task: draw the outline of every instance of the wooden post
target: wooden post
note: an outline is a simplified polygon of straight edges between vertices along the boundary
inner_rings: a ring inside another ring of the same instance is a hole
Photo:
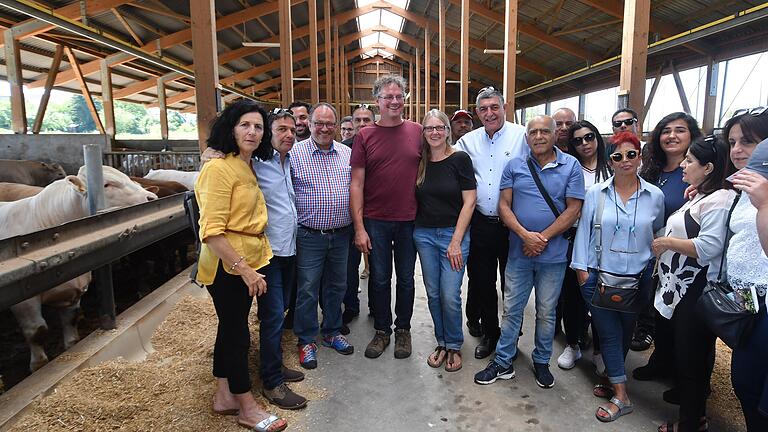
[[[46,80],[44,93],[41,98],[36,117],[33,126],[32,132],[37,135],[40,131],[50,97],[50,94],[56,78],[61,62],[63,55],[63,45],[57,45],[56,49]]]
[[[341,98],[341,87],[342,87],[340,66],[342,60],[340,54],[340,45],[338,29],[338,22],[334,19],[333,39],[334,47],[334,98],[337,112],[340,112],[342,103]]]
[[[439,0],[439,71],[438,94],[438,106],[440,111],[445,112],[446,100],[446,28],[446,24],[447,4],[446,0]]]
[[[100,62],[101,84],[102,102],[104,118],[104,124],[105,134],[107,137],[107,142],[111,144],[112,140],[114,140],[116,133],[114,102],[111,75],[111,69],[107,60],[103,58]]]
[[[681,102],[685,113],[691,114],[691,110],[685,90],[682,82],[678,72],[673,62],[671,62],[672,73],[678,93]]]
[[[308,0],[309,14],[309,30],[310,68],[310,75],[311,79],[310,83],[311,93],[311,102],[313,105],[319,103],[319,92],[320,82],[319,78],[318,49],[317,12],[317,0]]]
[[[425,107],[424,114],[429,113],[431,102],[431,91],[430,87],[431,75],[430,70],[431,66],[430,45],[431,45],[430,40],[429,26],[426,26],[424,30],[425,34],[424,36],[425,40],[425,51],[424,66],[425,72],[424,76],[425,80],[424,82],[425,94]]]
[[[215,7],[214,0],[197,0],[190,2],[190,10],[195,78],[195,100],[196,104],[199,147],[202,152],[207,146],[206,142],[210,134],[210,128],[221,106],[220,96],[218,88],[219,77],[218,72],[218,60],[216,38],[215,15]]]
[[[586,103],[585,98],[586,94],[582,91],[580,91],[578,97],[578,117],[579,121],[581,121],[585,119],[585,111]]]
[[[408,118],[413,121],[419,121],[415,118],[413,110],[414,102],[416,95],[414,90],[415,88],[413,78],[414,80],[413,69],[413,64],[409,62],[409,72],[408,85],[410,89],[410,95],[408,103]]]
[[[647,114],[654,99],[657,90],[661,80],[664,68],[664,63],[659,68],[659,69],[656,75],[648,96],[643,108],[642,112],[638,112],[638,115],[643,117],[644,119]],[[640,123],[638,119],[638,135],[642,136],[642,127],[643,123]]]
[[[89,89],[83,75],[78,62],[71,48],[65,47],[64,49],[77,79],[80,85],[82,94],[94,122],[100,134],[105,134],[104,127],[98,114]]]
[[[469,43],[470,11],[470,0],[461,0],[462,9],[461,14],[461,50],[460,61],[460,109],[467,109],[469,106],[468,82],[469,84],[469,61],[470,47]]]
[[[293,72],[292,49],[291,7],[291,0],[278,0],[279,4],[279,26],[281,73],[281,98],[283,106],[287,106],[294,101],[293,86]]]
[[[341,46],[341,53],[340,57],[341,63],[341,80],[342,84],[341,88],[342,96],[342,107],[339,113],[339,119],[347,115],[348,111],[348,80],[346,56],[346,50],[344,46]]]
[[[418,122],[421,117],[421,81],[422,79],[420,63],[421,61],[421,56],[418,48],[415,48],[416,69],[415,73],[416,83],[416,95],[415,106],[415,117],[414,121]]]
[[[333,94],[332,90],[333,86],[332,71],[331,46],[331,11],[330,0],[325,0],[324,9],[324,21],[325,27],[324,34],[325,56],[325,66],[326,102],[331,103],[333,102]]]
[[[160,76],[157,81],[158,104],[160,115],[161,139],[167,140],[169,135],[168,126],[167,108],[166,99],[166,91],[165,78]]]
[[[637,111],[640,107],[644,106],[647,57],[648,34],[650,15],[650,0],[625,0],[624,7],[623,36],[622,42],[621,69],[618,106],[631,108]],[[639,124],[643,123],[643,118],[638,118]]]
[[[518,0],[506,0],[505,40],[504,49],[504,62],[503,93],[507,104],[506,113],[506,117],[508,121],[514,121],[515,100],[516,61],[518,14]]]
[[[20,53],[19,42],[15,37],[12,29],[9,29],[4,32],[7,78],[10,85],[11,97],[11,123],[13,132],[17,134],[26,134],[27,130],[26,110],[23,89],[23,85],[22,66]]]
[[[702,124],[702,129],[705,134],[711,134],[715,125],[715,111],[718,86],[718,80],[719,68],[718,63],[709,57],[707,65],[706,90],[704,105],[704,114]]]

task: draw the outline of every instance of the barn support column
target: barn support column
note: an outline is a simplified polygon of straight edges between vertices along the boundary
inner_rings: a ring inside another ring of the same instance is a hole
[[[645,118],[647,114],[654,99],[657,90],[661,80],[665,64],[662,64],[657,72],[648,96],[641,113],[638,109],[637,111],[641,118]],[[638,131],[642,136],[642,127],[643,125],[640,121],[638,124]]]
[[[461,52],[460,59],[460,96],[459,109],[468,109],[469,105],[469,94],[468,90],[469,78],[469,53],[470,47],[469,42],[470,4],[470,0],[461,0],[461,43],[460,47]]]
[[[41,98],[36,117],[33,126],[32,132],[37,135],[40,131],[50,97],[51,91],[55,81],[61,62],[63,55],[63,45],[57,45],[56,49],[46,80],[44,93]]]
[[[424,68],[424,93],[425,106],[424,115],[431,109],[431,90],[430,86],[431,78],[431,73],[430,71],[431,67],[430,42],[431,38],[429,30],[429,26],[427,25],[424,30],[425,47]]]
[[[579,121],[581,121],[585,119],[585,115],[586,103],[585,98],[586,94],[582,91],[580,91],[578,97],[578,117]]]
[[[215,20],[215,5],[214,0],[199,0],[190,2],[190,9],[195,78],[195,97],[196,103],[199,147],[202,152],[207,146],[206,141],[210,133],[210,127],[218,112],[222,108],[220,96],[219,83]]]
[[[100,134],[105,134],[104,126],[98,114],[89,88],[88,87],[83,75],[78,61],[73,51],[70,47],[65,47],[64,50],[68,58],[76,78],[80,85],[82,94],[94,122]]]
[[[279,26],[281,73],[281,98],[283,106],[287,106],[294,101],[293,86],[293,72],[292,49],[291,4],[291,0],[279,0]]]
[[[408,83],[410,91],[410,95],[408,103],[408,114],[407,118],[413,121],[418,121],[414,116],[414,111],[413,109],[415,97],[414,84],[413,63],[409,62],[409,74]]]
[[[515,93],[516,71],[517,28],[518,24],[518,0],[506,0],[505,40],[504,49],[504,64],[503,93],[507,104],[506,115],[508,121],[514,121],[515,109]],[[524,123],[524,113],[521,123]]]
[[[446,104],[446,24],[447,4],[446,0],[439,0],[439,69],[438,92],[438,106],[440,111],[445,112]]]
[[[637,112],[644,106],[647,57],[648,37],[650,14],[650,0],[626,0],[624,6],[623,34],[622,39],[621,69],[618,101],[617,108],[629,107]],[[643,124],[643,114],[637,113],[642,117],[637,120],[639,125]]]
[[[100,63],[101,76],[102,102],[104,118],[105,147],[107,151],[111,151],[113,142],[116,134],[116,129],[114,109],[114,103],[111,74],[111,68],[106,60],[101,60]]]
[[[23,87],[22,66],[20,53],[19,42],[16,38],[12,29],[9,29],[3,32],[5,41],[5,54],[7,74],[7,79],[10,85],[11,99],[11,124],[13,132],[17,134],[26,134],[27,130],[26,109],[24,97]]]
[[[416,68],[415,73],[416,85],[415,116],[414,121],[418,121],[421,117],[421,80],[422,82],[421,73],[421,55],[418,48],[415,48],[415,57],[416,61],[415,66]]]
[[[167,104],[166,101],[166,81],[165,77],[159,77],[157,80],[157,84],[158,104],[160,116],[161,140],[168,140],[169,133],[168,128]]]
[[[671,62],[672,73],[678,93],[684,112],[690,115],[691,111],[690,105],[681,79],[678,71],[673,62]]]
[[[341,112],[342,103],[341,92],[343,84],[341,80],[340,66],[342,61],[340,54],[340,45],[338,29],[338,23],[334,18],[333,28],[333,55],[334,63],[333,67],[335,84],[334,89],[334,99],[337,112]]]
[[[703,133],[706,134],[711,134],[715,126],[715,112],[717,96],[718,85],[719,63],[710,58],[707,64],[706,89],[706,94],[704,102],[704,113],[702,125]]]
[[[333,83],[332,70],[331,47],[331,9],[330,0],[325,0],[324,7],[324,22],[325,26],[324,35],[325,57],[325,73],[326,95],[325,102],[332,103],[333,101]]]
[[[309,16],[309,39],[310,59],[310,76],[311,102],[313,105],[319,103],[319,89],[320,85],[319,76],[318,53],[318,41],[317,18],[317,0],[308,0]]]

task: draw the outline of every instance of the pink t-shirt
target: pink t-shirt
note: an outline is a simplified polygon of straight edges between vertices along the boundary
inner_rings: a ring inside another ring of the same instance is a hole
[[[365,168],[364,201],[363,215],[367,218],[390,221],[411,221],[415,219],[417,207],[415,195],[415,186],[419,162],[421,156],[422,130],[421,125],[406,119],[402,124],[392,127],[386,127],[376,124],[362,129],[355,135],[350,164],[354,168]]]

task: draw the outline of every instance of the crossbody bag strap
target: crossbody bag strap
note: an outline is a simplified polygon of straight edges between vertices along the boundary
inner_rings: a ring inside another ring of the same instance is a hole
[[[593,230],[596,234],[597,242],[595,246],[595,251],[597,259],[597,270],[599,270],[600,266],[602,250],[602,218],[605,201],[606,193],[602,190],[599,191],[600,197],[598,201],[598,205],[593,218]]]
[[[556,219],[560,216],[560,212],[555,205],[552,199],[546,190],[543,185],[536,169],[530,157],[527,157],[527,164],[536,185],[540,193],[555,216]]]
[[[732,214],[741,196],[741,191],[738,191],[736,196],[729,210],[728,215],[726,221],[726,236],[723,251],[721,256],[721,260],[719,268],[717,280],[722,282],[722,273],[724,261],[727,252],[730,239],[731,235],[730,227],[729,227]]]

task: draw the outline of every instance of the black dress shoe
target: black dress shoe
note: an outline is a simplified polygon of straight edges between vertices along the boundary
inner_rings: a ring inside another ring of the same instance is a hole
[[[680,397],[681,397],[680,393],[679,388],[675,387],[663,392],[662,397],[665,402],[676,405],[680,405]]]
[[[487,336],[483,336],[480,343],[475,350],[475,358],[479,359],[483,359],[491,355],[495,350],[498,339],[492,339]]]
[[[633,370],[632,375],[636,380],[643,381],[650,381],[655,379],[659,377],[658,371],[655,365],[647,364],[647,365],[639,367]]]
[[[479,322],[467,321],[467,327],[470,335],[474,337],[481,337],[483,336],[483,332],[482,327]]]

